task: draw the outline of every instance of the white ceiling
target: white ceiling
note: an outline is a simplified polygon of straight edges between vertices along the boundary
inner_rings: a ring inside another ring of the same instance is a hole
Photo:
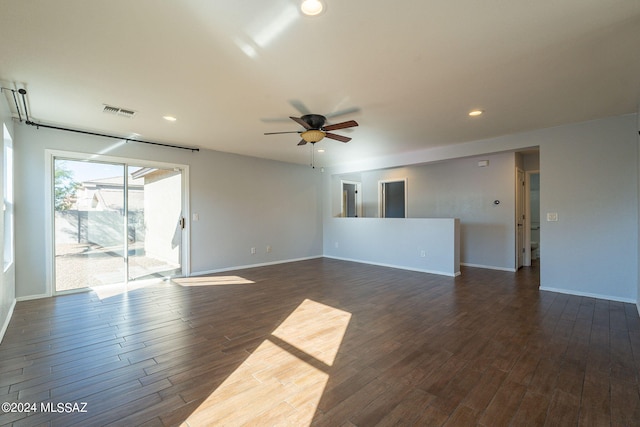
[[[287,116],[302,114],[294,107],[301,104],[315,114],[358,110],[331,121],[356,119],[360,127],[334,132],[354,138],[347,144],[325,138],[315,146],[327,151],[315,157],[318,164],[329,165],[503,135],[522,131],[638,111],[640,96],[640,1],[636,0],[454,0],[326,0],[326,11],[314,19],[300,14],[297,0],[192,0],[170,1],[146,0],[0,0],[0,79],[5,87],[25,87],[33,121],[126,136],[138,134],[140,139],[186,145],[298,163],[309,162],[310,147],[297,147],[298,134],[263,136],[264,132],[302,130]],[[102,113],[104,103],[137,111],[132,119]],[[482,117],[470,118],[466,114],[475,107],[487,111]],[[177,116],[176,123],[165,122],[163,115]]]

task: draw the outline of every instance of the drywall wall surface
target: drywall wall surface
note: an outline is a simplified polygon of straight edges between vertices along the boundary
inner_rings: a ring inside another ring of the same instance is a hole
[[[455,217],[460,219],[461,245],[461,260],[462,264],[509,270],[515,268],[515,249],[513,244],[515,233],[515,166],[513,153],[503,153],[455,160],[416,168],[410,182],[415,192],[424,196],[414,199],[410,198],[409,212],[418,217]],[[486,162],[486,166],[477,166]]]
[[[451,218],[331,218],[330,223],[334,238],[325,251],[326,255],[335,258],[401,268],[451,276],[459,275],[459,220]]]
[[[362,172],[356,177],[362,184],[362,197],[364,217],[379,217],[379,182],[386,180],[407,180],[408,218],[458,218],[460,222],[461,246],[460,256],[462,264],[507,270],[515,270],[515,153],[507,152],[445,161],[421,165],[412,165],[404,167]],[[347,176],[353,179],[354,174],[337,174],[332,177],[332,216],[337,217],[340,211],[340,180]],[[333,229],[330,225],[324,229],[334,241]],[[331,251],[330,245],[324,252]]]
[[[304,166],[206,150],[195,152],[153,146],[132,142],[125,144],[121,141],[20,125],[16,129],[16,208],[17,212],[16,231],[17,236],[16,293],[19,298],[46,296],[46,251],[44,246],[45,224],[45,149],[87,153],[98,153],[110,156],[189,165],[190,193],[190,213],[199,215],[197,222],[190,216],[190,270],[192,274],[322,256],[322,227],[319,170]],[[256,254],[251,253],[251,247],[256,247]]]
[[[493,153],[522,150],[539,146],[541,234],[541,289],[637,303],[639,290],[638,279],[639,178],[638,171],[638,120],[637,113],[503,136],[496,138],[425,150],[421,152],[339,166],[328,171],[332,176],[345,174],[362,175],[365,171],[394,167],[405,169],[409,165],[438,162],[446,165],[450,160]],[[325,176],[325,252],[329,251],[333,235],[328,220],[333,218],[331,188],[335,186],[330,177]],[[558,213],[558,222],[546,221],[546,213]],[[462,235],[462,252],[467,252]],[[515,235],[509,244],[515,246]]]
[[[539,156],[539,152],[534,153],[536,154],[527,154],[523,155],[524,169],[526,171],[538,171],[540,167]]]
[[[638,253],[638,152],[635,116],[618,117],[540,131],[540,200],[541,222],[541,288],[632,302],[637,301]]]

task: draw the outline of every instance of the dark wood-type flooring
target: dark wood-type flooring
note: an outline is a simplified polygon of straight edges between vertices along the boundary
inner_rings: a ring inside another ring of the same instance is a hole
[[[640,425],[640,322],[635,305],[542,291],[538,290],[538,276],[536,268],[525,268],[516,273],[464,268],[461,277],[453,278],[327,259],[318,259],[182,280],[178,283],[161,283],[102,299],[94,291],[18,303],[0,349],[0,401],[37,404],[35,413],[0,413],[0,424],[72,426],[114,425],[131,426],[270,425],[371,426],[510,425],[607,426]],[[85,413],[42,412],[41,402],[86,404]]]

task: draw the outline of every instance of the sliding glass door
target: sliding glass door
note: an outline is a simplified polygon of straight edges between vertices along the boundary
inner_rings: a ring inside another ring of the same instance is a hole
[[[101,285],[125,284],[134,280],[182,275],[181,258],[183,219],[182,173],[180,169],[165,169],[121,163],[53,157],[53,176],[54,280],[56,293]]]
[[[128,259],[128,280],[134,280],[181,275],[181,243],[184,224],[182,217],[182,174],[180,169],[163,169],[129,166],[129,173],[135,186],[131,184],[128,189],[129,212],[128,223],[128,240],[129,244]]]

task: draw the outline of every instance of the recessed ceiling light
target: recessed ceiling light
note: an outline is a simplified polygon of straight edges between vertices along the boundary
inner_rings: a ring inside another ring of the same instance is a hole
[[[484,112],[485,111],[478,109],[477,109],[470,111],[468,114],[469,116],[474,117],[482,115]]]
[[[177,118],[173,116],[170,116],[166,115],[168,116],[163,116],[163,119],[170,122],[174,122],[178,119]]]
[[[319,153],[324,153],[325,151],[326,150],[321,148],[316,151]]]
[[[310,16],[314,16],[319,14],[323,11],[324,7],[323,3],[318,0],[304,0],[301,5],[301,9],[304,14]]]

